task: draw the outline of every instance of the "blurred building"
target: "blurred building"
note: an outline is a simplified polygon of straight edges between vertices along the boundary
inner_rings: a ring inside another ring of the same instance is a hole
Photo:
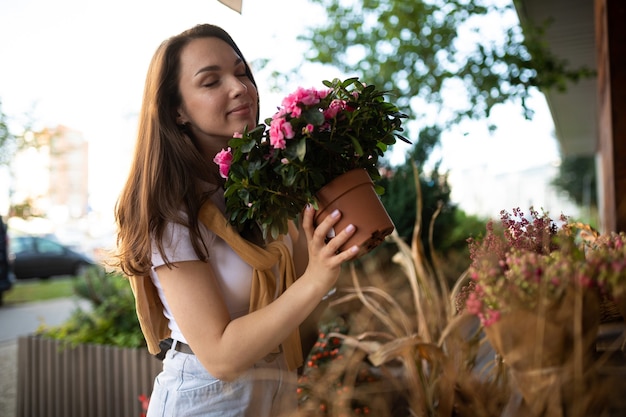
[[[13,211],[12,215],[21,215],[14,211],[21,209],[30,212],[23,214],[45,217],[57,223],[85,217],[89,211],[88,198],[88,144],[81,133],[64,126],[58,126],[54,128],[48,128],[30,135],[24,139],[28,145],[16,155],[13,165],[12,187],[10,198]]]

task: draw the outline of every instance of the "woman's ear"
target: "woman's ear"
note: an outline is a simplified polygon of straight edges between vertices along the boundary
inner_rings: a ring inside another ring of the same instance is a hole
[[[176,116],[176,124],[182,126],[183,126],[188,123],[188,119],[187,118],[181,110],[178,110]]]

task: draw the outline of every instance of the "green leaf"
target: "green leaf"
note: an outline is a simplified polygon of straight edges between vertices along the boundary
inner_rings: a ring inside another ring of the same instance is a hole
[[[355,150],[355,153],[361,156],[364,155],[364,152],[357,138],[353,137],[350,137],[351,140]]]
[[[296,149],[296,156],[300,161],[304,161],[306,156],[307,150],[307,145],[306,140],[303,139],[298,141]]]
[[[317,108],[312,108],[306,110],[302,112],[302,116],[307,122],[312,124],[316,126],[322,125],[325,121],[324,116]]]

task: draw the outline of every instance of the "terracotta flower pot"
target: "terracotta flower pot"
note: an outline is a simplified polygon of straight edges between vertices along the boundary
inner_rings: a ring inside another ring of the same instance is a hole
[[[382,243],[385,237],[393,232],[394,228],[393,223],[381,202],[375,190],[373,182],[365,169],[355,169],[336,178],[321,189],[316,195],[319,209],[315,217],[315,225],[319,224],[336,209],[341,210],[342,216],[333,229],[338,233],[350,224],[356,226],[356,233],[339,249],[342,251],[356,245],[360,247],[359,257],[364,255]]]

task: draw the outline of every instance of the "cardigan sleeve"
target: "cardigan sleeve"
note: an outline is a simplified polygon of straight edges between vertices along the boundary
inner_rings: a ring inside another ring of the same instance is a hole
[[[150,353],[157,355],[160,351],[159,341],[168,338],[170,335],[167,318],[163,315],[163,305],[158,294],[157,290],[149,276],[130,276],[129,280],[131,288],[135,297],[136,313]]]

